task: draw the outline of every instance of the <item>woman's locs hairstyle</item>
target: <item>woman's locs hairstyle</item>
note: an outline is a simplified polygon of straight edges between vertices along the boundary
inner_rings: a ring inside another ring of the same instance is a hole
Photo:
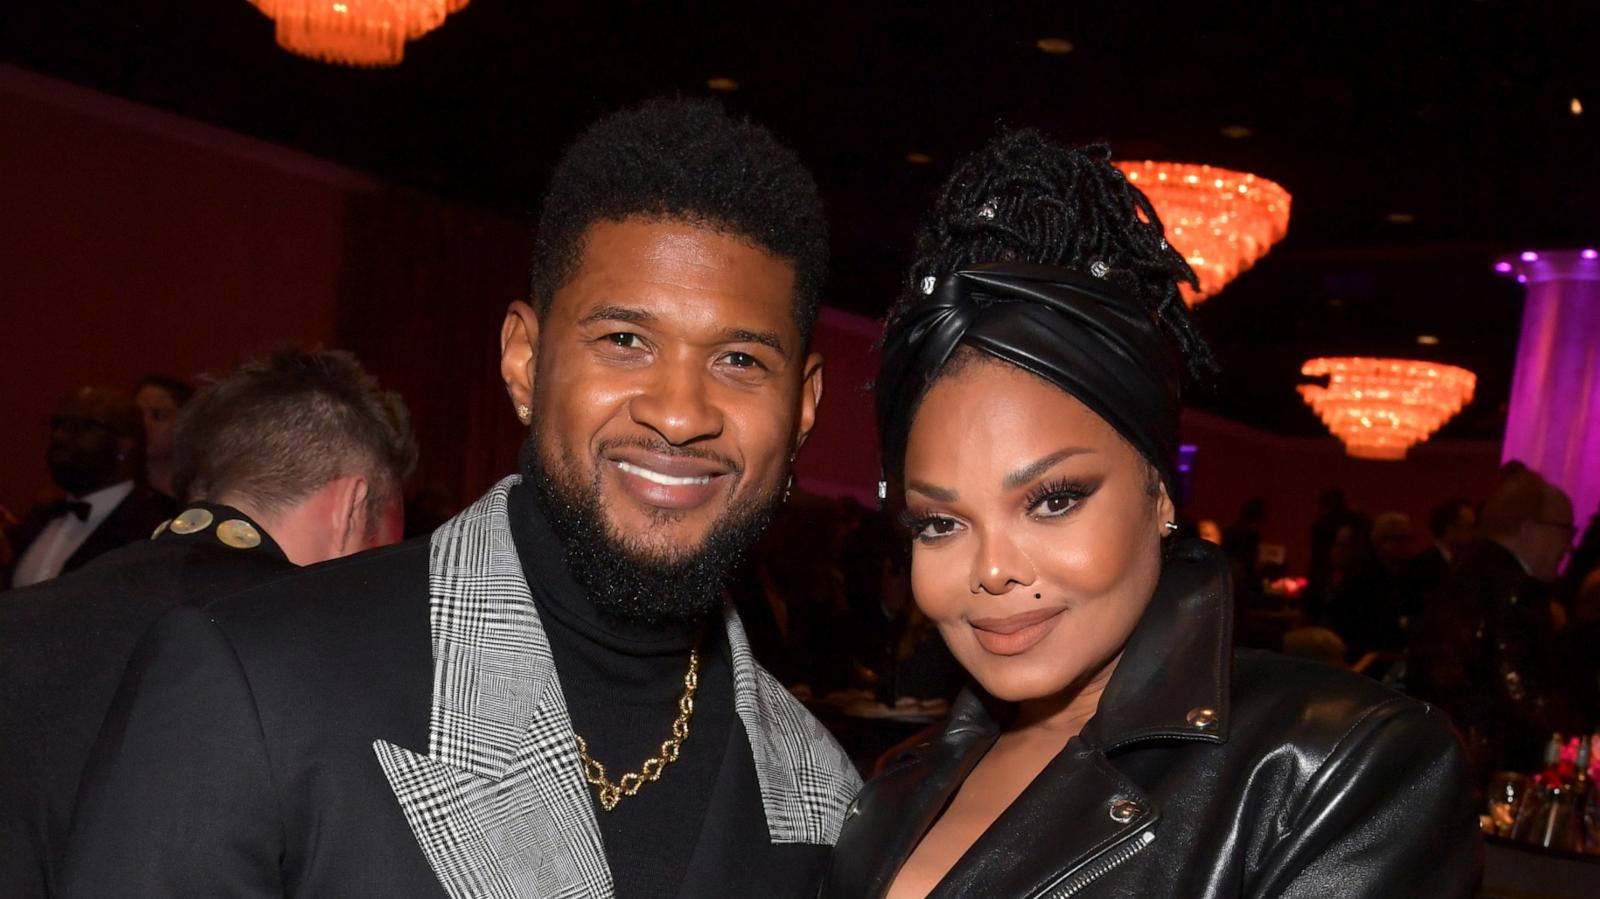
[[[1192,379],[1207,380],[1217,371],[1214,357],[1195,326],[1178,288],[1180,282],[1196,283],[1196,277],[1182,255],[1167,243],[1159,217],[1147,198],[1110,163],[1111,149],[1103,144],[1069,149],[1030,129],[1004,131],[981,150],[961,162],[941,190],[918,233],[915,255],[903,292],[890,313],[885,342],[895,340],[895,323],[918,304],[938,278],[972,265],[997,262],[1019,262],[1058,266],[1102,278],[1138,303],[1159,324]]]

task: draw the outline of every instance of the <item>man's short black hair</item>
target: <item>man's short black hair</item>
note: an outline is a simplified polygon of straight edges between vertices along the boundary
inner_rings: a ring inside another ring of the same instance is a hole
[[[541,213],[531,268],[531,295],[539,314],[547,313],[554,294],[574,272],[587,228],[598,221],[678,220],[744,239],[793,265],[796,274],[794,312],[802,338],[809,338],[827,268],[828,230],[815,181],[794,153],[762,126],[732,117],[716,101],[693,99],[655,100],[611,114],[589,126],[568,146],[553,173]]]

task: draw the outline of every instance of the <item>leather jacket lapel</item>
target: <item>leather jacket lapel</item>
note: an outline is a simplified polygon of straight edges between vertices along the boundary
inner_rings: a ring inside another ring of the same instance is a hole
[[[1136,785],[1121,775],[1100,754],[1076,738],[1048,764],[1038,778],[967,851],[932,893],[929,899],[950,899],[980,895],[1029,897],[1053,895],[1122,846],[1145,846],[1146,834],[1153,832],[1160,813]],[[1058,840],[1049,852],[1039,853],[1040,834],[1051,834]]]

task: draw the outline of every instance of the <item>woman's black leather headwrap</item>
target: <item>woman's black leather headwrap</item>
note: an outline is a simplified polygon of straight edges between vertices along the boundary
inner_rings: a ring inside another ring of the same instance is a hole
[[[1104,280],[1056,266],[1016,263],[996,263],[968,267],[939,279],[929,295],[892,321],[886,333],[882,365],[876,385],[877,417],[885,467],[896,476],[901,475],[913,410],[958,347],[966,345],[1040,376],[1072,395],[1105,420],[1156,468],[1174,500],[1179,495],[1176,468],[1181,381],[1177,361],[1155,317]]]

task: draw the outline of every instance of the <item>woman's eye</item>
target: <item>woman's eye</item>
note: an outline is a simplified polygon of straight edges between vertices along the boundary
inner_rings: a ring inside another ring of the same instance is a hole
[[[1037,502],[1033,508],[1034,513],[1043,517],[1054,517],[1063,515],[1070,511],[1081,501],[1081,497],[1075,494],[1062,492],[1050,494]]]
[[[949,536],[958,530],[959,524],[955,519],[939,516],[935,516],[923,520],[916,528],[916,536],[921,539],[928,540],[937,539]]]

